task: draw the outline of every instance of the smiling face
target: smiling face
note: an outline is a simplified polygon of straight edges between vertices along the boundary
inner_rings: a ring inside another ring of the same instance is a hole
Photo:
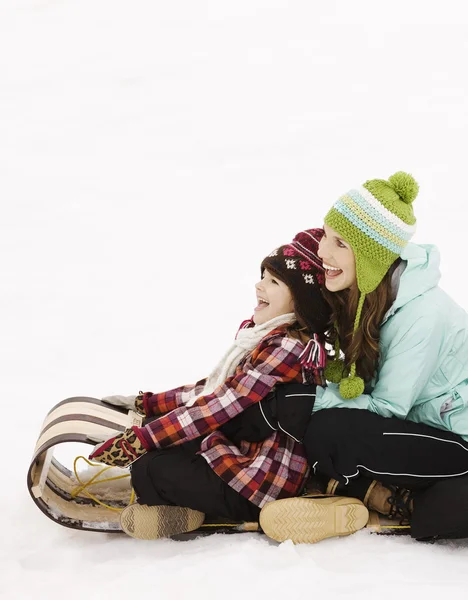
[[[318,255],[322,260],[325,271],[325,286],[332,293],[357,286],[355,257],[354,253],[350,246],[337,232],[324,224],[324,235],[319,244]]]
[[[253,322],[257,325],[262,324],[278,316],[289,313],[294,312],[294,305],[292,295],[287,285],[276,277],[265,268],[261,281],[255,285],[258,303],[254,310]]]

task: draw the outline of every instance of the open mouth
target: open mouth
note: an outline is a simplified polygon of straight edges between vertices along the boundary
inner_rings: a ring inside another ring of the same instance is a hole
[[[258,311],[263,309],[269,306],[269,303],[264,299],[260,297],[258,297],[257,300],[258,300],[258,304],[257,305],[254,309],[254,311]]]
[[[324,263],[323,266],[325,270],[325,274],[328,279],[332,279],[337,277],[342,274],[342,270],[336,267],[333,267]]]

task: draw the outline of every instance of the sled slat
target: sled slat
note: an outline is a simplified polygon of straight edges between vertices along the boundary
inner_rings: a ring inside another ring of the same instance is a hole
[[[84,436],[94,438],[99,438],[103,440],[125,430],[123,429],[113,428],[85,420],[70,420],[57,423],[45,431],[39,438],[35,450],[36,451],[43,446],[48,444],[48,442],[54,438],[59,438],[68,434],[74,434],[78,437]],[[90,440],[90,443],[94,444],[98,443]],[[80,438],[75,441],[81,441]]]
[[[75,414],[76,415],[85,415],[90,418],[100,418],[104,420],[109,419],[109,411],[112,410],[112,421],[116,424],[124,428],[127,426],[129,420],[127,415],[113,410],[106,406],[101,406],[94,404],[76,401],[75,401],[61,405],[48,414],[42,426],[42,430],[44,431],[50,423],[60,418]]]
[[[36,479],[37,483],[32,486],[31,491],[35,498],[39,498],[42,496],[45,485],[52,460],[53,454],[53,448],[50,448],[46,453],[42,455],[40,460],[36,466],[36,471],[37,475]]]

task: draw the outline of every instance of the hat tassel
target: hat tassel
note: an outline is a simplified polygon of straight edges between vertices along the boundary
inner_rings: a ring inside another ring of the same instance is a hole
[[[303,351],[299,357],[300,364],[306,369],[311,370],[325,369],[326,359],[325,351],[318,337],[315,333],[313,335],[307,343]]]

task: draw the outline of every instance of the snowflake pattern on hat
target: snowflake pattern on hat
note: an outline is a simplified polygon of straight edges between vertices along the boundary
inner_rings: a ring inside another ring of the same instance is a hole
[[[330,309],[322,293],[321,287],[324,283],[324,271],[322,261],[318,255],[318,247],[324,231],[320,229],[310,229],[298,233],[291,242],[277,248],[266,258],[262,262],[262,269],[267,269],[287,285],[293,297],[294,305],[294,311],[300,324],[310,333],[321,333],[327,329],[330,316]]]

